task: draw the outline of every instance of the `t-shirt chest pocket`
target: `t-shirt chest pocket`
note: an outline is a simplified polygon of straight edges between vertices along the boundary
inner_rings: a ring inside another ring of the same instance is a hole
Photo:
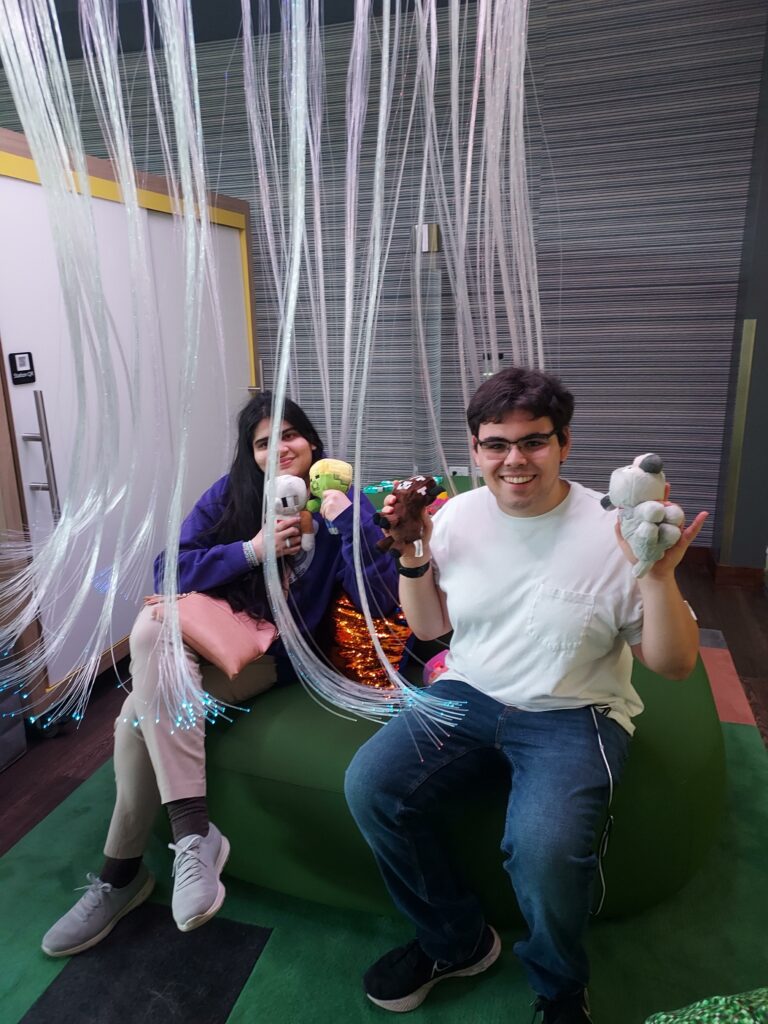
[[[536,591],[527,620],[526,629],[528,634],[552,651],[574,651],[581,645],[593,614],[594,599],[592,595],[562,589],[546,583],[540,583]]]

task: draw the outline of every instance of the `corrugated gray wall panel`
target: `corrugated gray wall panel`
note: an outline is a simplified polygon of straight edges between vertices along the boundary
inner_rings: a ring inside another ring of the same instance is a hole
[[[642,451],[656,449],[664,456],[677,498],[692,509],[713,508],[720,469],[737,282],[766,20],[763,0],[532,0],[529,42],[529,181],[537,244],[547,366],[560,374],[578,397],[570,475],[602,490],[612,469]],[[419,160],[410,161],[383,291],[367,418],[366,477],[371,480],[409,472],[415,455],[429,459],[428,428],[414,371],[410,273],[411,229],[416,220]],[[218,43],[198,47],[200,91],[212,188],[257,203],[244,108],[240,44]],[[351,28],[342,24],[326,31],[326,67],[329,95],[324,161],[326,181],[326,283],[332,303],[331,332],[340,337],[344,263],[337,229],[344,219],[340,174],[346,142],[343,102]],[[440,339],[432,339],[433,381],[439,380],[443,438],[450,463],[467,464],[451,293],[443,274]],[[142,59],[129,54],[124,61],[133,104],[133,129],[138,160],[148,170],[161,171]],[[318,424],[323,423],[305,291],[296,328],[301,401]],[[257,327],[270,380],[270,353],[277,327],[269,274],[257,241],[254,253]],[[72,64],[73,77],[83,98],[83,131],[89,152],[104,153],[78,65]],[[362,165],[368,176],[361,189],[361,218],[370,207],[370,178],[374,128],[370,108]],[[6,86],[0,78],[0,125],[18,128]],[[341,360],[332,358],[334,419],[340,408]],[[273,97],[278,87],[279,37],[272,37]],[[438,79],[438,104],[447,96],[446,67]],[[471,53],[474,9],[468,7],[469,49]],[[413,47],[403,55],[403,65],[413,70]],[[440,12],[440,39],[446,39],[446,16]],[[474,295],[471,308],[480,316],[481,301]],[[504,321],[501,294],[495,312]],[[374,59],[371,90],[378,83]]]
[[[664,457],[675,495],[692,509],[713,509],[723,452],[723,433],[741,247],[765,32],[765,5],[744,0],[732,3],[701,0],[662,0],[654,3],[554,2],[536,6],[542,15],[532,30],[531,57],[550,160],[543,165],[537,243],[549,366],[563,376],[577,394],[576,442],[571,460],[572,474],[601,487],[611,468],[643,450],[657,449]],[[702,537],[711,537],[711,522]]]

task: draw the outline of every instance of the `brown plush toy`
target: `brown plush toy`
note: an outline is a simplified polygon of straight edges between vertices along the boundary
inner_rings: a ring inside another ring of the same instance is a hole
[[[419,549],[423,532],[422,512],[442,493],[443,489],[433,477],[418,475],[406,480],[396,482],[392,492],[396,500],[387,517],[376,512],[374,521],[385,530],[389,530],[393,527],[397,527],[398,541],[389,535],[377,542],[377,549],[384,551],[391,550],[396,557],[401,556],[400,546],[410,543],[416,544],[416,555],[420,558]]]

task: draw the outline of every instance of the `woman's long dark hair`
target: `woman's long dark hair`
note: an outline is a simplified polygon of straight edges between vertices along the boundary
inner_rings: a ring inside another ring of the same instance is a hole
[[[253,445],[254,435],[259,423],[272,415],[273,394],[265,390],[252,397],[239,414],[237,424],[237,439],[234,457],[230,468],[227,501],[223,514],[210,532],[216,544],[251,540],[263,526],[264,474],[254,460]],[[269,617],[269,608],[262,570],[258,568],[238,580],[210,591],[214,595],[226,598],[235,611],[245,610],[257,618]],[[323,443],[314,426],[304,412],[294,401],[285,398],[283,419],[302,435],[314,448],[312,463],[324,457]]]

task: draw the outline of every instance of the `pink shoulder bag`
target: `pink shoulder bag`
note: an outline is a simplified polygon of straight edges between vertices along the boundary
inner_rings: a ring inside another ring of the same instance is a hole
[[[222,670],[231,680],[248,664],[265,654],[278,635],[277,627],[265,620],[255,620],[246,612],[234,612],[226,600],[198,592],[190,592],[178,596],[178,610],[180,629],[184,641],[201,656]],[[164,599],[161,594],[145,598],[144,604],[153,606],[153,618],[159,621],[164,620]]]

